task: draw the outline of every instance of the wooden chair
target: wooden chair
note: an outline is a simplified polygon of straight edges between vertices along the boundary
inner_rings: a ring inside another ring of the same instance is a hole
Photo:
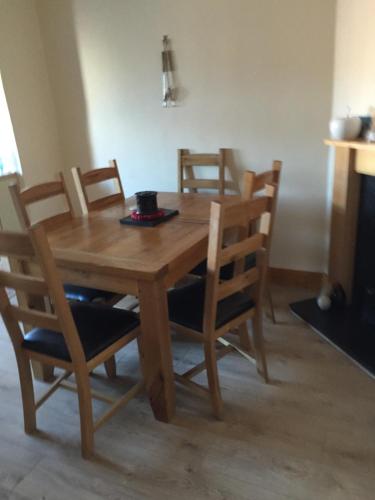
[[[270,221],[269,234],[267,240],[268,257],[270,255],[271,245],[278,198],[282,166],[282,162],[276,159],[273,163],[271,170],[256,174],[250,171],[245,171],[243,178],[243,194],[242,196],[244,200],[250,200],[260,193],[267,192],[268,186],[274,186],[272,198],[272,207],[270,215]],[[272,296],[268,283],[267,283],[265,288],[270,308],[271,316],[273,322],[275,325],[276,321]],[[251,268],[251,263],[254,259],[249,256],[247,258],[247,268]]]
[[[54,198],[60,195],[64,200],[68,209],[52,216],[45,217],[39,221],[47,231],[55,229],[65,222],[72,220],[74,216],[72,205],[62,173],[59,173],[59,180],[39,184],[21,190],[18,183],[9,187],[15,207],[19,217],[22,226],[25,230],[31,226],[31,222],[28,210],[30,206],[38,202]],[[104,302],[111,305],[115,304],[123,297],[114,293],[96,289],[66,284],[64,287],[66,295],[69,300],[75,300],[89,302]]]
[[[272,170],[266,171],[257,175],[254,171],[245,171],[243,178],[243,189],[242,200],[252,200],[254,196],[263,191],[272,199],[270,217],[270,232],[267,239],[268,256],[270,251],[277,204],[278,194],[280,182],[282,163],[281,161],[273,161]],[[232,262],[223,267],[220,272],[220,276],[221,280],[232,279],[234,267]],[[207,271],[207,261],[203,261],[190,272],[190,274],[201,277],[205,275]],[[276,324],[276,320],[271,292],[267,284],[265,288],[270,309],[271,317],[274,324]],[[245,257],[245,268],[249,269],[255,265],[255,255],[249,255]]]
[[[19,273],[0,271],[0,311],[12,342],[17,361],[22,397],[25,433],[31,433],[36,430],[36,410],[60,387],[78,392],[81,430],[81,445],[83,457],[87,458],[91,456],[94,450],[94,433],[116,411],[142,390],[143,382],[136,383],[124,396],[117,400],[90,389],[89,374],[95,367],[114,356],[115,353],[140,335],[138,316],[133,312],[101,305],[74,302],[69,305],[65,297],[63,288],[47,239],[44,228],[40,225],[30,228],[28,234],[9,232],[0,232],[0,254],[11,258],[31,260],[40,266],[41,275],[37,277]],[[30,366],[31,359],[65,370],[44,394],[36,402]],[[53,306],[53,314],[10,303],[5,287],[49,298]],[[92,409],[92,397],[112,406],[94,423]],[[19,323],[25,322],[35,327],[23,336]],[[66,381],[71,374],[75,375],[76,385]]]
[[[59,173],[59,180],[39,184],[21,190],[18,183],[9,187],[13,201],[23,229],[29,228],[31,224],[28,208],[35,203],[53,198],[59,195],[63,197],[67,206],[67,210],[51,216],[44,218],[38,222],[47,230],[55,229],[65,222],[72,220],[74,216],[71,202],[62,173]],[[75,301],[93,303],[104,303],[108,305],[114,305],[122,299],[122,295],[108,291],[69,284],[64,284],[64,290],[66,298],[71,301]],[[114,359],[105,364],[108,376],[113,378],[116,374],[116,365]],[[27,264],[24,264],[24,270],[26,273]]]
[[[225,179],[226,157],[226,149],[220,149],[218,154],[193,154],[187,149],[178,149],[178,176],[179,192],[183,193],[186,188],[193,193],[197,193],[199,189],[212,189],[217,190],[218,194],[222,195],[225,193],[225,189],[236,189],[235,183]],[[197,178],[194,169],[196,167],[216,167],[218,170],[218,179],[201,179]]]
[[[79,167],[72,168],[72,174],[82,213],[86,213],[107,208],[107,207],[117,203],[125,201],[125,197],[117,163],[115,159],[109,161],[109,167],[96,168],[85,173],[82,173]],[[116,193],[107,195],[91,200],[90,195],[88,191],[88,187],[108,180],[114,180],[117,185],[119,191]],[[139,304],[135,298],[132,303],[127,306],[128,309],[133,310],[137,308]]]
[[[76,167],[72,169],[73,176],[76,186],[81,206],[83,212],[90,212],[103,209],[113,204],[124,201],[125,198],[120,176],[116,160],[114,159],[109,162],[109,167],[96,168],[92,170],[82,173],[80,168]],[[88,187],[95,185],[108,180],[114,180],[116,183],[118,188],[118,192],[102,196],[92,200],[88,191]]]
[[[254,361],[250,355],[251,345],[247,330],[247,320],[252,319],[253,325],[253,341],[257,368],[268,382],[268,377],[266,359],[263,345],[262,326],[262,299],[266,273],[268,224],[267,217],[271,209],[271,199],[265,196],[252,201],[244,201],[231,204],[222,204],[212,201],[207,266],[207,277],[189,285],[171,290],[168,297],[170,321],[176,330],[189,335],[204,344],[205,361],[181,375],[176,374],[176,381],[210,395],[214,414],[219,418],[222,407],[217,367],[217,360],[235,349],[241,352],[248,359]],[[221,337],[238,327],[242,340],[247,343],[247,352],[243,352],[240,348],[234,346]],[[236,243],[223,247],[223,234],[229,228],[236,228],[238,237]],[[230,280],[220,281],[220,269],[232,261],[235,265],[234,275]],[[207,370],[209,391],[190,379],[205,369]],[[244,264],[245,256],[256,251],[256,267],[245,271]],[[260,230],[249,237],[248,231],[249,224],[261,221]],[[220,350],[215,350],[218,340],[222,344]]]

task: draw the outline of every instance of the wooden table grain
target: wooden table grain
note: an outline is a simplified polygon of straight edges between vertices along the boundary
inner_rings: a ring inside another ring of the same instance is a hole
[[[155,227],[139,227],[120,224],[119,219],[129,214],[135,203],[134,197],[120,203],[82,217],[76,218],[48,235],[52,250],[64,282],[98,288],[120,293],[136,295],[139,299],[142,334],[141,339],[141,361],[149,398],[155,417],[160,420],[167,422],[173,417],[175,410],[175,393],[166,290],[172,286],[196,265],[205,258],[207,251],[210,203],[215,200],[223,202],[234,201],[234,196],[214,196],[203,194],[158,193],[158,207],[178,209],[180,214],[167,222]]]

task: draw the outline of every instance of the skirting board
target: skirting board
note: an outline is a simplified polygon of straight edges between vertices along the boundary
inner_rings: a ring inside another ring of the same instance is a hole
[[[319,291],[323,283],[324,273],[296,270],[279,268],[269,267],[269,278],[271,283],[288,286],[296,286],[309,289],[316,291]]]

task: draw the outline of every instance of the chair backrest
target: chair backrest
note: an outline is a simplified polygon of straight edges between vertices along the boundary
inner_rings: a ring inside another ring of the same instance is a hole
[[[78,192],[78,196],[83,193],[83,198],[88,212],[102,209],[110,205],[123,201],[125,198],[120,176],[116,160],[114,159],[109,162],[109,166],[107,167],[96,168],[83,173],[79,167],[72,168],[73,177],[75,181]],[[108,180],[114,180],[117,184],[118,192],[104,195],[94,199],[89,199],[91,198],[88,191],[88,187],[95,185]]]
[[[267,261],[267,242],[269,213],[272,207],[272,199],[266,195],[250,201],[242,201],[230,204],[223,204],[216,202],[212,202],[211,206],[209,240],[207,264],[207,280],[205,296],[204,335],[208,337],[215,335],[215,325],[218,302],[223,299],[240,291],[245,291],[249,294],[249,287],[255,288],[255,295],[256,301],[260,302],[264,285]],[[230,263],[234,263],[234,271],[232,279],[220,282],[220,268]],[[224,234],[230,228],[236,229],[237,235],[236,241],[224,246]],[[256,252],[256,267],[249,270],[245,270],[245,256]],[[259,231],[249,236],[249,226],[259,220]]]
[[[226,149],[220,149],[218,154],[193,154],[187,149],[178,149],[178,174],[179,192],[184,192],[184,188],[189,190],[189,192],[197,193],[199,189],[215,189],[221,195],[225,193],[225,189],[235,189],[235,183],[225,179],[226,157]],[[216,167],[218,170],[218,177],[215,179],[200,179],[196,177],[195,167]]]
[[[269,234],[267,239],[268,251],[270,248],[272,238],[277,205],[280,182],[281,178],[282,162],[278,160],[273,161],[272,169],[258,174],[252,171],[245,171],[243,178],[243,194],[242,196],[243,200],[252,200],[255,194],[263,192],[268,196],[272,198],[272,204],[270,213],[269,230]]]
[[[266,185],[273,184],[276,186],[276,190],[278,191],[280,182],[282,166],[282,162],[278,160],[274,160],[272,165],[272,169],[258,174],[252,171],[245,171],[243,178],[243,194],[242,198],[245,200],[250,200],[253,198],[254,194],[264,190]]]
[[[74,214],[71,202],[62,173],[59,173],[59,180],[38,184],[21,190],[19,184],[14,184],[9,187],[13,201],[21,223],[24,229],[29,228],[31,224],[28,207],[38,202],[62,195],[67,205],[68,209],[52,216],[46,217],[38,221],[48,230],[57,226],[73,218]]]
[[[23,334],[19,323],[25,323],[33,327],[48,329],[59,332],[63,335],[73,363],[85,362],[83,350],[71,312],[70,308],[64,294],[63,286],[59,277],[54,259],[48,243],[43,225],[39,224],[29,229],[27,233],[21,233],[4,231],[0,231],[0,255],[13,259],[19,259],[37,264],[40,268],[40,276],[33,276],[23,273],[21,269],[16,271],[0,271],[0,311],[14,347],[16,354],[22,348]],[[5,288],[11,289],[24,294],[45,297],[53,304],[54,313],[51,313],[31,308],[28,304],[12,305]]]

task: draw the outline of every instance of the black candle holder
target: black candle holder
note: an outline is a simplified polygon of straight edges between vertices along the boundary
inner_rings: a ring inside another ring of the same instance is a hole
[[[157,197],[157,191],[142,191],[135,193],[137,206],[137,209],[132,210],[131,214],[124,218],[120,219],[120,223],[126,225],[138,226],[153,227],[163,222],[167,221],[178,214],[178,210],[163,208],[158,208]]]
[[[137,205],[137,213],[140,215],[150,215],[158,212],[157,195],[157,191],[143,191],[135,193]]]

